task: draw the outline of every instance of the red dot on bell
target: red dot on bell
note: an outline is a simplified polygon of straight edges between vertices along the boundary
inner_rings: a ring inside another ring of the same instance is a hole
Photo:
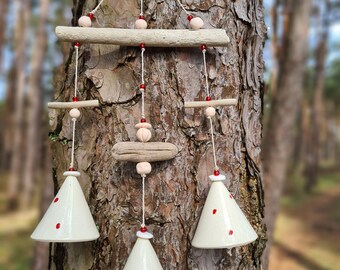
[[[145,89],[145,84],[141,84],[140,87],[140,89]]]
[[[69,171],[76,171],[75,168],[71,167],[73,168],[69,168]]]
[[[215,215],[217,211],[217,209],[213,209],[213,214]]]
[[[75,42],[74,46],[79,47],[82,45],[78,42]]]
[[[211,101],[212,100],[210,96],[207,96],[206,99],[206,101]]]
[[[143,19],[144,20],[145,19],[144,15],[141,15],[140,14],[139,19]]]
[[[73,96],[72,101],[75,102],[79,101],[78,97],[74,97]]]
[[[60,229],[61,226],[60,223],[57,223],[56,225],[56,229]]]
[[[143,43],[141,43],[140,46],[141,50],[143,48],[145,48],[145,44]]]
[[[54,204],[55,203],[59,201],[59,198],[55,198],[54,200]]]
[[[146,119],[144,118],[142,118],[141,121],[141,123],[146,123]]]
[[[202,44],[200,47],[200,49],[203,50],[201,51],[206,50],[206,48],[207,48],[205,44]]]
[[[214,170],[214,176],[219,176],[220,174],[219,170]]]
[[[89,14],[88,12],[88,16],[92,21],[94,18],[94,14],[90,12]]]
[[[191,21],[193,18],[193,16],[192,15],[188,15],[187,19],[189,20],[187,21]]]
[[[147,232],[147,228],[145,227],[141,227],[140,231],[143,233]]]
[[[229,230],[229,235],[233,235],[233,230]]]

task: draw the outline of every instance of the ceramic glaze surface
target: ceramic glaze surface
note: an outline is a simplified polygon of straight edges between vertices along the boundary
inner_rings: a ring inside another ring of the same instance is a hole
[[[94,240],[98,238],[99,234],[93,219],[80,185],[76,177],[69,175],[66,178],[58,193],[52,202],[50,206],[42,219],[31,236],[32,239],[45,242],[82,242]]]
[[[130,255],[124,268],[124,270],[163,270],[163,269],[153,248],[149,240],[147,239],[137,238],[137,240],[132,250]]]
[[[197,248],[212,249],[227,248],[231,248],[249,244],[257,239],[257,235],[233,197],[229,192],[222,181],[217,181],[213,181],[200,218],[194,237],[192,241],[192,245]],[[213,176],[209,178],[215,178]]]

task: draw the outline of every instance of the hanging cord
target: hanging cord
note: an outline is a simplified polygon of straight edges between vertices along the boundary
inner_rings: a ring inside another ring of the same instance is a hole
[[[191,15],[186,9],[183,5],[180,0],[176,0],[177,2],[183,10],[187,15]]]
[[[143,16],[144,6],[144,2],[145,1],[141,0],[140,9],[140,16]]]
[[[145,89],[144,72],[144,56],[145,48],[141,48],[141,77],[142,85],[144,88],[140,87],[142,94],[142,118],[145,118]]]
[[[202,52],[203,56],[204,68],[204,72],[206,87],[206,96],[209,97],[210,97],[210,93],[208,79],[207,67],[206,58],[206,49],[203,49]]]
[[[212,144],[213,150],[213,154],[214,162],[215,170],[218,170],[219,169],[217,165],[216,154],[215,144],[214,139],[214,132],[212,118],[210,117],[208,117],[210,121],[211,137]]]
[[[94,9],[89,13],[94,14],[95,14],[100,7],[104,1],[105,0],[101,0],[99,4],[94,8],[96,9]]]
[[[142,222],[141,227],[145,227],[145,176],[142,176]]]
[[[74,168],[74,157],[75,153],[74,155],[75,149],[75,138],[76,122],[76,118],[73,118],[72,120],[73,124],[72,133],[72,144],[71,159],[70,168]]]
[[[77,97],[78,89],[78,66],[79,50],[79,46],[75,45],[76,56],[74,57],[76,57],[75,62],[76,62],[75,65],[75,84],[74,93],[74,97]]]

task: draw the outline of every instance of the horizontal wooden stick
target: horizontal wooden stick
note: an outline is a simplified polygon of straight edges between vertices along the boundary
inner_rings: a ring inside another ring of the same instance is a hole
[[[185,102],[184,107],[187,108],[195,108],[201,107],[220,106],[229,106],[236,105],[237,103],[237,99],[223,99],[219,100],[203,101],[201,101]]]
[[[150,162],[171,160],[176,156],[178,152],[178,148],[174,145],[170,143],[158,142],[149,142],[145,143],[137,142],[122,142],[115,144],[112,150],[112,154],[113,158],[119,161],[142,162]]]
[[[72,109],[72,108],[91,107],[98,107],[99,105],[99,101],[97,100],[88,100],[86,101],[68,102],[49,102],[48,104],[48,108],[60,109],[63,108],[68,108]]]
[[[212,29],[190,30],[186,29],[184,30],[178,29],[174,30],[160,29],[128,29],[106,28],[96,28],[70,27],[58,26],[56,29],[56,35],[61,41],[88,43],[109,44],[128,46],[138,46],[142,43],[144,43],[146,47],[198,47],[203,44],[207,46],[226,46],[229,42],[229,38],[224,29]]]

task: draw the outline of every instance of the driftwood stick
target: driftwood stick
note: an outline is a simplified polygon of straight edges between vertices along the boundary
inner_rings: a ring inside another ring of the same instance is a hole
[[[99,101],[97,100],[88,100],[86,101],[68,102],[49,102],[48,104],[48,108],[60,109],[63,108],[68,108],[72,109],[73,108],[92,107],[98,107],[99,105]]]
[[[119,161],[142,162],[150,162],[171,160],[176,156],[178,152],[178,148],[174,145],[170,143],[156,142],[140,143],[142,142],[121,142],[116,144],[115,144],[112,150],[112,154],[113,158]]]
[[[226,46],[229,42],[229,38],[224,29],[210,29],[192,30],[184,29],[186,30],[178,29],[174,30],[160,29],[128,29],[106,28],[91,28],[58,26],[56,29],[56,35],[62,41],[87,43],[110,44],[129,46],[138,46],[142,43],[144,43],[146,47],[198,47],[203,44],[210,46]]]
[[[237,103],[237,99],[223,99],[219,100],[203,101],[201,101],[185,102],[184,107],[187,108],[196,108],[200,107],[219,106],[229,106],[236,105]]]

